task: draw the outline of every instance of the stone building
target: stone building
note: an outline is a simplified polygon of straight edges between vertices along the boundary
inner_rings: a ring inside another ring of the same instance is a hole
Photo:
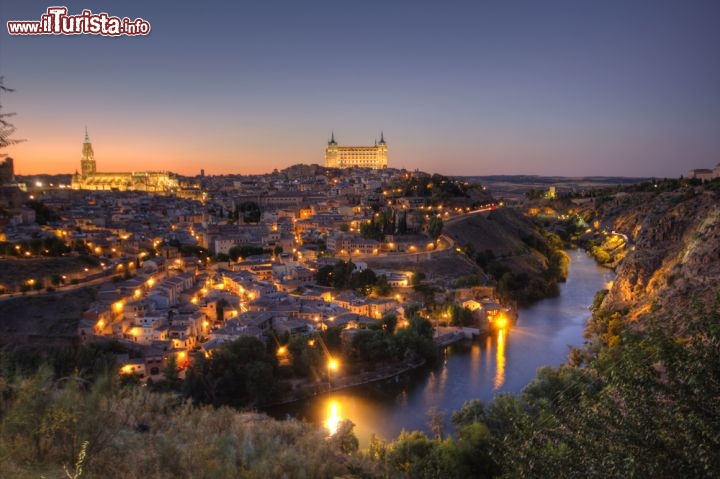
[[[4,161],[0,165],[0,186],[13,184],[15,181],[14,172],[14,168],[13,159],[7,156]]]
[[[379,143],[376,141],[374,146],[339,146],[334,137],[333,133],[325,151],[325,166],[335,168],[350,168],[355,167],[377,169],[383,169],[388,167],[388,148],[382,132]]]
[[[177,177],[169,172],[159,171],[127,172],[98,172],[93,148],[86,129],[82,150],[81,171],[72,176],[71,189],[85,190],[130,191],[141,191],[161,193],[167,193],[177,190],[179,185]]]

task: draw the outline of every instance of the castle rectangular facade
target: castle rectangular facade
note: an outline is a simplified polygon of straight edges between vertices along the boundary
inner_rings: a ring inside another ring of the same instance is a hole
[[[705,181],[710,181],[720,177],[720,162],[712,169],[694,169],[689,172],[687,176],[690,178],[699,179]]]
[[[357,167],[361,168],[382,169],[387,168],[388,164],[388,149],[382,133],[380,141],[376,142],[374,146],[339,146],[334,137],[334,132],[325,150],[325,166],[335,168],[348,168]]]

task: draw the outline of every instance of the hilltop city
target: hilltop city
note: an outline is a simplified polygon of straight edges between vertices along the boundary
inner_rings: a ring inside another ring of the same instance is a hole
[[[87,467],[130,477],[150,468],[177,471],[186,478],[214,474],[217,457],[232,458],[233,465],[218,477],[234,477],[233,470],[312,471],[312,477],[331,477],[359,470],[371,477],[492,477],[500,469],[516,477],[535,476],[560,460],[564,469],[580,472],[613,456],[615,467],[630,474],[661,470],[696,473],[717,466],[717,459],[699,460],[695,452],[715,440],[683,436],[708,416],[717,417],[717,382],[706,377],[717,362],[717,309],[718,167],[693,170],[679,179],[487,177],[498,197],[475,180],[393,168],[384,132],[371,146],[343,146],[331,132],[322,166],[300,164],[261,175],[185,176],[166,171],[104,172],[87,130],[80,146],[80,167],[74,174],[16,177],[11,157],[0,164],[0,371],[7,410],[2,419],[2,446],[13,453],[6,463],[14,472],[76,461],[75,472]],[[442,389],[446,397],[481,377],[487,379],[482,393],[497,395],[486,405],[479,399],[467,400],[451,417],[457,435],[446,434],[445,411],[428,410],[430,436],[420,430],[388,440],[371,435],[361,449],[353,420],[334,395],[357,394],[342,404],[346,409],[367,396],[384,390],[396,402]],[[543,367],[519,395],[501,394],[524,356],[544,367],[542,349],[555,342],[541,334],[547,326],[559,333],[569,325],[555,305],[564,300],[584,326],[585,343],[569,349],[563,338],[555,346],[568,361],[558,368]],[[274,420],[247,410],[270,412],[328,401],[321,421]],[[639,442],[632,433],[646,428],[671,443],[678,456],[666,459],[662,446]],[[547,434],[556,434],[559,423],[563,445],[549,458]],[[578,298],[572,292],[590,278],[605,289],[591,287]],[[629,437],[616,438],[629,416],[636,423]],[[649,463],[634,463],[635,449],[648,452]],[[424,389],[412,391],[416,374],[428,378]],[[617,272],[613,280],[600,283],[603,267]],[[590,436],[598,449],[575,451]],[[464,356],[470,371],[447,364]],[[508,353],[514,343],[529,348],[528,354]],[[516,458],[534,453],[539,467]],[[671,420],[658,422],[669,403]],[[428,453],[408,455],[404,451],[418,447]],[[570,276],[571,253],[576,275]],[[206,446],[202,461],[195,455]],[[669,378],[680,386],[667,388]]]
[[[181,376],[197,354],[209,357],[226,343],[248,336],[272,347],[282,365],[293,363],[286,345],[294,337],[323,341],[328,330],[337,331],[338,344],[322,345],[324,359],[332,368],[309,381],[316,388],[341,387],[347,383],[361,381],[361,371],[347,362],[359,358],[352,338],[391,320],[398,329],[408,327],[416,311],[433,322],[435,343],[442,344],[486,333],[514,316],[512,304],[500,300],[495,289],[442,228],[460,218],[487,213],[501,207],[479,186],[437,175],[388,168],[388,147],[383,133],[373,146],[339,146],[333,133],[326,147],[325,166],[301,165],[255,177],[238,175],[182,177],[169,172],[103,173],[99,167],[87,129],[81,149],[80,171],[55,183],[37,181],[28,185],[15,180],[12,159],[6,159],[3,167],[2,224],[0,238],[8,272],[0,280],[0,298],[57,296],[92,286],[97,294],[80,302],[82,311],[74,334],[50,338],[46,331],[16,332],[19,340],[89,343],[113,339],[126,347],[117,357],[117,373],[146,381],[163,381],[170,362]],[[434,266],[456,262],[461,267],[448,269]]]

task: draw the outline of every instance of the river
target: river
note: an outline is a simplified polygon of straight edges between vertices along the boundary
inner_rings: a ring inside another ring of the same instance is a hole
[[[341,419],[350,419],[355,425],[355,432],[362,445],[366,445],[372,433],[387,440],[395,438],[402,430],[427,430],[427,411],[436,408],[449,414],[461,407],[466,400],[479,399],[487,403],[496,393],[519,393],[533,378],[538,367],[557,366],[566,361],[569,348],[583,344],[583,331],[590,314],[588,308],[598,290],[603,289],[612,278],[612,272],[596,265],[593,259],[580,250],[569,251],[571,260],[567,282],[560,285],[560,296],[544,300],[528,308],[520,309],[517,323],[469,346],[455,345],[445,349],[441,363],[433,368],[427,368],[405,375],[393,383],[384,383],[360,387],[319,396],[271,411],[272,416],[302,418],[316,424],[323,424],[332,432]]]

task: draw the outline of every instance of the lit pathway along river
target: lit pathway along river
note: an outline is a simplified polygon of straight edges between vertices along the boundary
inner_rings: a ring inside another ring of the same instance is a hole
[[[596,265],[593,259],[580,250],[568,251],[571,259],[567,283],[561,284],[559,297],[541,301],[529,308],[521,309],[517,323],[506,330],[467,346],[452,346],[446,349],[443,361],[436,367],[408,374],[395,384],[382,383],[331,393],[273,410],[270,414],[281,418],[287,415],[303,418],[317,424],[324,424],[332,430],[340,419],[349,418],[356,425],[355,431],[362,444],[366,445],[372,432],[385,439],[395,438],[402,430],[427,429],[427,411],[433,407],[450,413],[460,408],[465,401],[477,398],[487,403],[498,392],[518,393],[534,378],[537,368],[547,365],[557,366],[566,361],[570,346],[579,346],[584,342],[583,331],[590,314],[588,309],[597,291],[604,288],[606,283],[612,279],[612,272]]]

